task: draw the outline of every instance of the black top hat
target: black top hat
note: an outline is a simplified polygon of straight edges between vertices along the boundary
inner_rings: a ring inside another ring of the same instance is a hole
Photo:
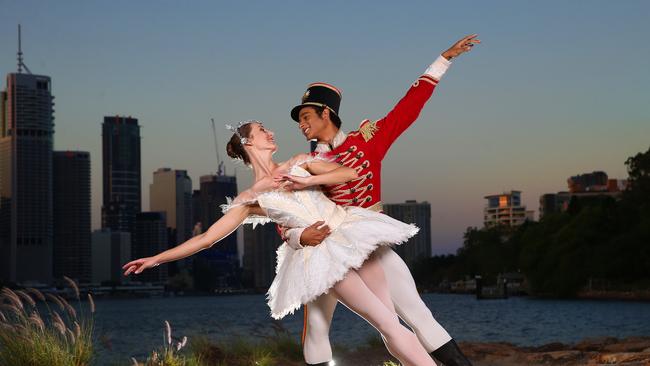
[[[302,98],[302,103],[291,110],[291,116],[294,121],[299,122],[299,113],[302,108],[308,106],[323,107],[330,110],[330,118],[340,129],[341,121],[338,115],[338,113],[341,100],[342,99],[340,90],[329,84],[319,82],[310,84],[307,89]]]

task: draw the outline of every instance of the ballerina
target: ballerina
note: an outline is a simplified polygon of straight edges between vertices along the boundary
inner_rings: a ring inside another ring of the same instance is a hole
[[[391,303],[383,271],[373,254],[378,247],[402,244],[419,231],[417,227],[401,222],[383,214],[358,207],[340,207],[321,193],[320,186],[347,182],[359,176],[355,170],[330,161],[326,156],[302,154],[282,163],[273,162],[272,156],[277,150],[273,133],[257,121],[246,121],[232,128],[234,133],[226,148],[229,156],[243,161],[253,169],[255,183],[223,208],[225,214],[206,231],[175,247],[151,257],[137,259],[124,265],[125,275],[142,273],[145,269],[192,255],[211,246],[234,231],[243,223],[256,223],[272,221],[289,228],[307,227],[316,221],[325,221],[332,232],[320,245],[296,250],[283,243],[277,251],[276,276],[267,294],[272,317],[279,319],[325,293],[331,293],[342,303],[369,323],[380,332],[389,352],[404,365],[431,366],[436,365],[412,331],[401,325]]]

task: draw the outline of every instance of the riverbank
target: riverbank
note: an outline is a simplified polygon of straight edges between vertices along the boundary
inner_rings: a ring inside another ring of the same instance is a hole
[[[591,290],[586,290],[578,292],[574,297],[560,297],[548,295],[532,295],[525,293],[521,293],[509,294],[509,297],[525,297],[549,300],[599,300],[622,301],[631,301],[650,302],[650,289],[646,289],[642,290],[609,290],[605,291]],[[456,292],[433,290],[421,291],[422,294],[451,295],[466,295],[477,296],[475,291]]]
[[[468,342],[461,342],[459,346],[475,366],[586,366],[607,365],[646,366],[650,365],[650,337],[631,337],[623,339],[610,338],[590,339],[571,345],[559,343],[553,343],[537,347],[518,347],[510,343]],[[368,366],[383,365],[390,357],[381,344],[377,344],[346,353],[337,355],[337,366]]]
[[[577,299],[592,300],[611,300],[634,301],[641,301],[650,302],[650,290],[622,291],[597,291],[593,290],[591,291],[583,291],[577,294]]]
[[[650,366],[650,337],[630,337],[623,339],[610,338],[590,339],[571,345],[553,343],[537,347],[519,347],[509,343],[499,342],[461,342],[459,346],[475,366],[585,366],[610,365],[635,366]],[[246,345],[239,343],[234,348],[238,350],[233,353],[232,347],[228,346],[222,348],[218,345],[204,343],[198,347],[189,347],[194,350],[193,354],[208,364],[226,364],[232,366],[243,366],[251,363],[269,365],[302,366],[303,364],[299,345],[285,339],[281,343],[274,340],[258,345]],[[385,349],[382,342],[378,338],[369,341],[367,345],[348,350],[344,347],[335,347],[334,353],[337,366],[384,366],[397,364]]]
[[[636,366],[650,366],[650,337],[630,337],[622,339],[611,338],[589,339],[570,345],[559,343],[553,343],[537,347],[518,347],[508,343],[461,343],[460,346],[470,359],[478,366],[518,366],[522,365],[575,366],[615,365]]]

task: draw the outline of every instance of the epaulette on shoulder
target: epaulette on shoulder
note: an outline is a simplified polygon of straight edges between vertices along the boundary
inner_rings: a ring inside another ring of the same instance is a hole
[[[371,139],[379,128],[376,121],[365,120],[361,122],[358,132],[362,135],[363,139],[367,142]]]

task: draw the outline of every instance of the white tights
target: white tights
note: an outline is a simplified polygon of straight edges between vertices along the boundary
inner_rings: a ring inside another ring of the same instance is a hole
[[[388,247],[382,247],[373,252],[373,257],[379,262],[387,281],[388,289],[397,314],[416,334],[420,342],[428,352],[434,351],[452,339],[448,333],[434,318],[431,312],[421,299],[410,271],[402,259],[392,250]],[[331,291],[320,296],[305,306],[305,321],[303,349],[305,360],[309,365],[332,361],[332,351],[329,339],[329,332],[330,326],[337,302],[336,296]],[[371,278],[369,282],[374,290],[375,288]]]
[[[419,341],[415,334],[400,324],[399,319],[395,312],[384,273],[374,255],[364,263],[360,269],[350,271],[344,279],[335,284],[331,291],[344,305],[364,319],[380,332],[389,352],[405,366],[435,366],[434,362]]]

